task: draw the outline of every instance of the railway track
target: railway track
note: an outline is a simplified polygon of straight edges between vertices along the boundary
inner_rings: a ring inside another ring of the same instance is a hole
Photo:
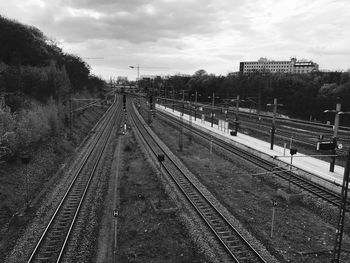
[[[121,110],[121,104],[119,99],[118,102],[113,104],[108,110],[101,121],[94,127],[93,132],[95,132],[93,139],[88,144],[86,153],[75,170],[73,179],[55,211],[36,245],[27,262],[29,263],[36,262],[61,262],[71,234],[85,197],[89,191],[89,187],[107,144],[112,133],[113,128],[121,119],[120,115],[115,116],[118,110]]]
[[[131,113],[131,122],[132,124],[144,143],[154,155],[163,154],[165,155],[165,159],[162,163],[162,168],[172,179],[186,198],[206,224],[221,244],[223,248],[226,252],[226,256],[233,262],[240,263],[246,262],[247,263],[267,263],[264,259],[236,229],[205,195],[202,192],[190,178],[194,176],[189,171],[180,161],[153,132],[132,105],[128,104],[128,112]]]
[[[333,133],[332,126],[330,125],[318,123],[312,123],[304,121],[292,119],[288,119],[277,117],[276,120],[276,131],[275,136],[288,141],[292,138],[292,140],[315,150],[317,141],[319,140],[319,136],[322,135],[324,141],[331,141],[333,137]],[[271,116],[261,115],[261,119],[259,121],[253,114],[242,112],[240,112],[240,128],[250,130],[266,136],[270,136],[271,122]],[[349,143],[349,135],[350,127],[340,127],[338,139],[338,143],[343,145]],[[211,111],[211,107],[203,106],[204,111],[200,113],[206,114],[206,120],[211,122],[211,118],[209,116]],[[345,155],[347,152],[347,148],[337,149],[337,155]],[[214,108],[216,114],[224,117],[224,114],[220,113],[221,108]],[[192,114],[193,109],[185,108],[184,110],[186,114]],[[181,106],[175,105],[175,110],[182,111]],[[228,116],[234,116],[236,112],[229,111]],[[233,119],[228,118],[230,124],[230,128],[232,127]],[[214,117],[214,124],[218,124],[218,120]],[[181,101],[177,102],[181,104]]]
[[[190,131],[192,134],[197,136],[208,141],[212,141],[216,145],[227,152],[227,154],[233,154],[243,159],[247,160],[260,167],[268,171],[287,182],[289,182],[295,186],[324,200],[335,206],[339,206],[341,199],[340,195],[331,191],[326,188],[308,180],[284,168],[275,169],[275,164],[259,157],[251,153],[245,151],[233,145],[213,136],[211,136],[200,130],[192,126]],[[182,127],[189,130],[189,125],[185,124],[177,119],[170,117],[166,114],[158,111],[156,116],[160,116],[175,127]],[[350,204],[348,200],[347,208]]]

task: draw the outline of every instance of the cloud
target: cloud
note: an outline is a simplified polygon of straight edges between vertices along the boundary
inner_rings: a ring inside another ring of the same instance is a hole
[[[145,0],[53,0],[49,1],[37,0],[13,0],[0,3],[0,10],[6,16],[37,27],[50,37],[57,39],[65,51],[74,53],[83,57],[104,57],[104,60],[90,60],[93,71],[104,76],[113,72],[135,76],[134,72],[127,68],[129,64],[139,64],[145,67],[155,65],[168,68],[165,73],[181,72],[192,73],[201,68],[217,74],[225,74],[230,71],[238,70],[239,62],[243,60],[257,60],[261,55],[273,59],[288,59],[290,55],[313,60],[325,68],[349,68],[350,24],[348,20],[350,13],[350,2],[343,0],[298,0],[294,1],[284,0],[247,0],[243,1],[233,0]]]

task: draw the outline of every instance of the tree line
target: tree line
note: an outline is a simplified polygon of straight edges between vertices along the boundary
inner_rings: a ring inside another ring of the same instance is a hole
[[[65,53],[58,47],[56,43],[48,38],[38,29],[34,27],[22,24],[13,20],[0,16],[0,93],[4,96],[6,105],[10,107],[12,111],[16,111],[22,107],[26,97],[33,98],[41,102],[46,103],[51,97],[55,100],[64,100],[67,96],[67,92],[78,92],[85,89],[92,91],[100,89],[105,86],[105,82],[101,79],[91,74],[89,65],[79,57],[75,55]]]
[[[182,98],[183,89],[185,94],[185,99],[194,101],[194,93],[197,91],[199,102],[210,102],[213,91],[215,94],[215,103],[223,103],[225,99],[235,99],[238,94],[243,101],[240,105],[247,107],[257,108],[260,99],[260,104],[261,110],[269,110],[266,104],[273,103],[273,98],[277,98],[279,103],[284,105],[278,109],[279,113],[295,118],[320,121],[333,120],[335,116],[324,113],[325,109],[335,109],[336,103],[341,103],[343,111],[350,111],[350,77],[349,72],[314,72],[306,74],[278,74],[269,72],[249,74],[231,73],[226,76],[219,76],[212,74],[208,74],[204,69],[196,71],[193,75],[184,76],[180,75],[164,78],[157,78],[152,81],[141,81],[141,85],[146,89],[153,86],[163,95],[165,94],[169,97]],[[341,122],[342,125],[350,125],[350,117],[343,116]]]

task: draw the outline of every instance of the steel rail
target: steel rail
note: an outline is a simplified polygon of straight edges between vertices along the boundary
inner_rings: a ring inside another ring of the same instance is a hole
[[[279,170],[272,174],[283,179],[288,182],[290,182],[294,185],[299,187],[304,190],[330,203],[335,206],[339,206],[340,199],[340,195],[326,188],[304,178],[288,170]],[[251,162],[256,165],[268,171],[272,171],[275,166],[275,164],[259,157],[254,154],[245,151],[214,136],[211,136],[200,130],[192,126],[190,128],[192,134],[195,134],[203,139],[210,141],[211,140],[215,144],[230,153],[240,157]],[[189,129],[189,125],[185,124],[174,118],[158,110],[158,116],[164,116],[165,119],[170,122],[175,123],[174,127],[179,127],[181,124],[184,128]],[[350,203],[348,200],[348,206]]]
[[[317,123],[310,122],[294,119],[288,119],[280,117],[276,117],[276,121],[281,124],[286,125],[299,125],[300,127],[305,129],[307,128],[310,130],[307,132],[312,132],[316,134],[316,138],[320,134],[320,130],[326,134],[322,134],[332,139],[333,135],[333,130],[332,125]],[[349,134],[350,130],[350,127],[340,126],[339,129],[339,140],[344,141],[348,141]],[[261,119],[259,122],[259,124],[269,127],[271,127],[271,122],[272,116],[260,114]],[[257,115],[241,111],[239,113],[241,123],[244,122],[248,123],[248,117],[250,120],[253,115],[254,119]],[[208,107],[208,105],[201,105],[205,110],[206,108],[208,112],[212,110],[212,106]],[[228,115],[235,115],[235,111],[228,110]],[[214,107],[216,113],[222,109],[222,107]],[[178,105],[174,105],[176,109],[181,110]],[[177,103],[182,103],[182,101],[177,101]],[[213,122],[217,122],[215,117]],[[244,117],[244,121],[242,121],[242,116]],[[185,106],[189,104],[185,102]],[[281,127],[277,127],[277,129],[281,129]],[[297,126],[292,128],[298,128]]]
[[[70,223],[67,234],[69,234],[74,223],[71,219],[74,209],[76,209],[73,218],[75,220],[78,212],[76,208],[80,208],[83,199],[94,172],[91,173],[88,180],[82,183],[78,181],[81,172],[99,144],[101,139],[106,138],[94,167],[95,170],[112,130],[111,124],[109,132],[107,129],[108,125],[117,110],[117,105],[115,104],[110,107],[104,117],[103,121],[97,123],[94,128],[101,126],[99,132],[89,146],[88,150],[75,173],[72,181],[51,218],[40,238],[27,262],[29,263],[38,261],[40,262],[50,260],[52,262],[51,256],[57,255],[59,251],[58,258],[54,259],[56,263],[59,262],[66,244],[68,237],[61,236],[62,232],[66,232],[70,220]],[[64,213],[65,207],[69,213],[66,213],[68,220],[64,216],[64,224],[55,232],[53,232],[53,237],[60,237],[58,242],[56,238],[53,242],[54,244],[48,251],[46,250],[40,251],[40,249],[44,244],[45,238],[48,238],[47,243],[51,244],[49,235],[52,234],[49,230],[52,228],[55,221],[60,220],[59,215],[60,212]],[[68,197],[71,193],[71,200],[74,200],[73,204],[68,204],[68,208],[64,206],[64,202],[69,203]],[[42,252],[42,259],[38,258]],[[80,195],[80,200],[75,198]],[[61,242],[64,237],[64,243]],[[57,243],[61,243],[62,244],[58,246]],[[108,136],[104,135],[108,132]],[[120,108],[121,103],[118,103]]]
[[[162,166],[197,212],[214,234],[219,242],[221,243],[232,260],[237,263],[246,262],[255,263],[253,262],[267,263],[263,258],[250,244],[216,207],[188,177],[188,172],[184,167],[184,166],[156,136],[150,129],[145,122],[136,111],[134,105],[132,106],[128,105],[128,111],[132,113],[131,118],[133,126],[136,127],[138,132],[155,156],[156,154],[163,153],[167,156],[166,160]]]

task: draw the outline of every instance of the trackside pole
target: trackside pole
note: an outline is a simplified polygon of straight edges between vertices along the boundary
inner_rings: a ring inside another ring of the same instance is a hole
[[[333,253],[332,263],[339,263],[340,261],[340,257],[342,241],[344,225],[344,223],[346,208],[348,189],[349,182],[350,158],[350,147],[349,149],[346,158],[346,163],[344,171],[343,181],[341,193],[341,200],[339,208],[339,212],[338,225],[336,231],[336,235],[334,248]]]
[[[275,209],[277,205],[277,201],[273,200],[272,201],[272,206],[273,204],[272,209],[272,216],[271,229],[270,236],[272,239],[273,235],[274,227],[275,213]]]

